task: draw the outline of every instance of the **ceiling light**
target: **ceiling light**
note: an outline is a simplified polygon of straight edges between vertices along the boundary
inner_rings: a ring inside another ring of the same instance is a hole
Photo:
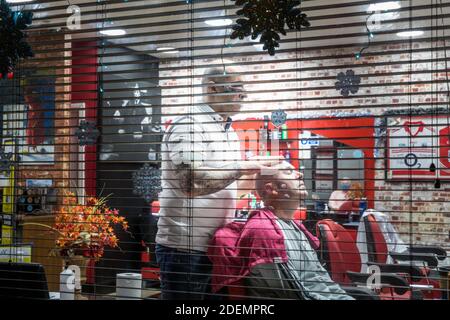
[[[125,35],[126,33],[126,31],[122,29],[107,29],[105,30],[101,30],[100,33],[107,36],[118,36]]]
[[[368,9],[369,13],[371,11],[380,11],[393,10],[400,9],[401,7],[400,3],[397,1],[389,1],[387,2],[382,2],[370,4],[370,5]]]
[[[5,2],[12,3],[22,3],[35,1],[33,0],[8,0]]]
[[[206,20],[205,22],[207,25],[216,27],[223,26],[228,26],[232,24],[233,23],[231,19],[209,19],[211,20]]]
[[[156,49],[158,51],[162,53],[169,54],[175,54],[179,52],[179,51],[172,47],[160,47]]]
[[[399,32],[398,31],[397,36],[402,37],[414,37],[423,35],[424,33],[425,32],[419,30],[417,31],[407,31]]]

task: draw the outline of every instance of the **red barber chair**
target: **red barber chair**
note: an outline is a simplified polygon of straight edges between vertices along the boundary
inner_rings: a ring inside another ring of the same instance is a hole
[[[342,203],[342,204],[337,211],[339,212],[337,213],[342,213],[359,212],[360,210],[360,201],[358,200],[348,200]]]
[[[318,236],[321,242],[320,259],[325,266],[333,280],[343,286],[358,285],[367,286],[367,282],[371,274],[365,273],[360,273],[361,267],[361,261],[359,251],[354,240],[347,231],[342,226],[330,219],[318,221],[316,228]],[[422,299],[421,293],[412,289],[403,274],[407,274],[411,277],[415,277],[420,276],[420,270],[410,266],[402,266],[377,264],[381,270],[380,278],[382,286],[378,292],[381,300],[399,300]]]
[[[363,221],[365,226],[366,234],[366,239],[368,255],[368,261],[372,263],[386,263],[389,255],[396,263],[406,262],[409,266],[413,262],[417,262],[423,265],[420,269],[422,275],[417,282],[410,278],[410,283],[417,286],[422,286],[429,289],[422,290],[423,294],[426,299],[440,299],[441,297],[439,278],[436,268],[438,264],[438,260],[444,260],[446,257],[446,252],[443,248],[426,246],[414,246],[408,245],[408,250],[403,253],[396,253],[388,252],[388,247],[386,241],[379,224],[374,215],[370,214],[365,216]]]

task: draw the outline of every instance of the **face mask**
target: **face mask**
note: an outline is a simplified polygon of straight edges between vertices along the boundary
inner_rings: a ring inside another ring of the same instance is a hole
[[[350,189],[350,184],[341,184],[340,187],[340,189],[346,191]]]

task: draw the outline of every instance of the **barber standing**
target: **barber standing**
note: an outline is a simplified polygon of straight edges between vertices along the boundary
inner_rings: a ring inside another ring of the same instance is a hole
[[[204,74],[203,83],[204,104],[192,106],[188,114],[176,118],[165,133],[162,146],[162,182],[163,190],[160,196],[161,209],[156,240],[156,254],[161,273],[161,281],[162,299],[169,300],[192,299],[203,299],[209,288],[211,264],[206,254],[208,244],[216,229],[231,221],[234,216],[237,193],[237,180],[244,175],[251,175],[270,165],[278,163],[278,159],[262,161],[241,161],[241,155],[239,138],[232,128],[231,117],[240,111],[242,101],[246,98],[241,77],[236,68],[227,68],[226,73],[222,67],[208,69]]]

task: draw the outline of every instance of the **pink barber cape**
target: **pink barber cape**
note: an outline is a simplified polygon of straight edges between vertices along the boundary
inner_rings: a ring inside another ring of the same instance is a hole
[[[217,230],[210,243],[207,254],[213,265],[211,283],[213,292],[216,292],[225,286],[238,281],[247,275],[254,266],[259,264],[278,263],[285,263],[288,259],[284,241],[284,236],[282,231],[276,222],[277,218],[273,212],[267,209],[253,211],[246,222],[232,222]],[[320,245],[319,240],[314,236],[299,222],[294,220],[301,231],[305,234],[314,250],[318,249]]]

